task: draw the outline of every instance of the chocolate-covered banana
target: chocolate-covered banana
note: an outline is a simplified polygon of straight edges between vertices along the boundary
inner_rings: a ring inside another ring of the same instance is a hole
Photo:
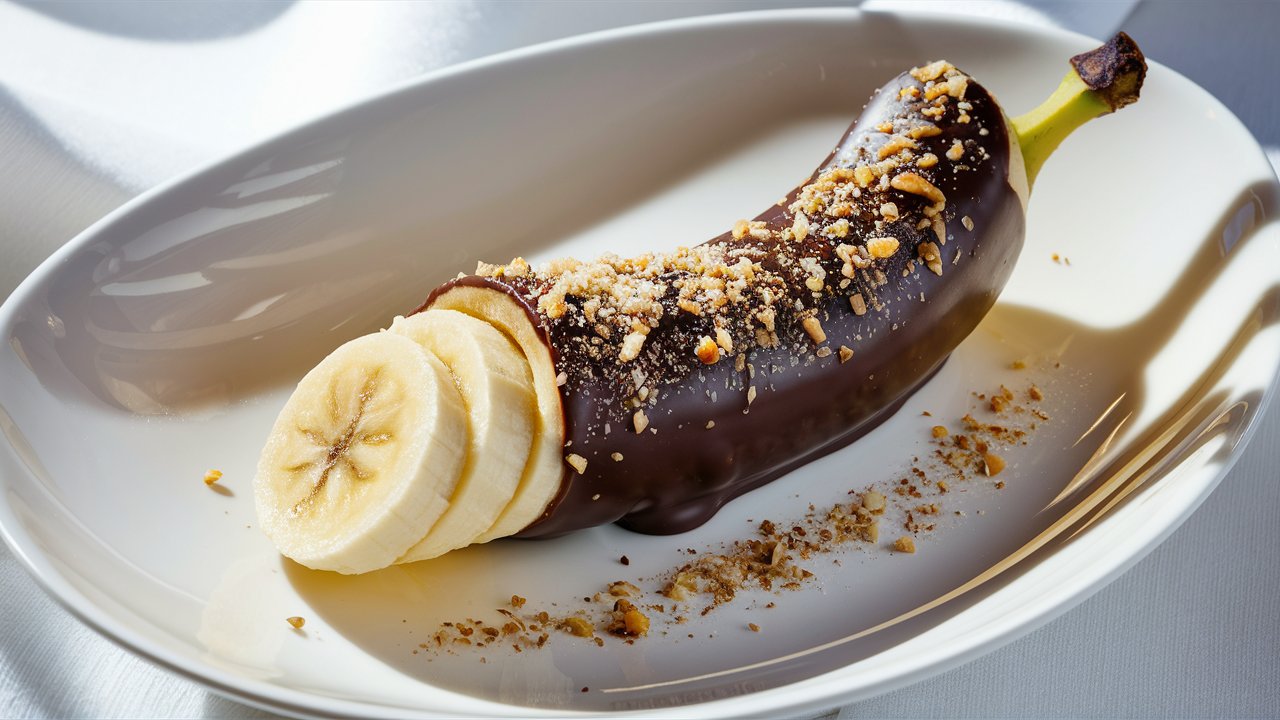
[[[434,538],[438,551],[512,535],[541,538],[613,521],[645,533],[677,533],[704,523],[727,501],[850,442],[889,416],[934,373],[991,307],[1012,270],[1023,241],[1025,207],[1031,183],[1046,157],[1079,124],[1136,100],[1146,68],[1140,51],[1123,33],[1105,46],[1072,59],[1072,71],[1045,105],[1011,122],[986,88],[944,60],[903,73],[882,88],[810,179],[766,211],[699,246],[637,257],[485,265],[438,288],[418,311],[391,331],[417,340],[430,335],[404,329],[462,315],[505,339],[504,358],[523,355],[526,393],[507,392],[477,413],[481,391],[466,384],[429,407],[435,425],[452,406],[455,419],[488,438],[485,444],[411,454],[450,467],[447,471],[342,469],[357,437],[391,445],[411,432],[391,419],[374,428],[361,407],[391,412],[379,378],[396,376],[367,353],[352,372],[365,380],[327,385],[334,432],[305,431],[286,406],[259,467],[257,501],[263,526],[287,555],[280,537],[351,535],[324,502],[345,502],[333,486],[368,494],[376,483],[430,487],[423,502],[407,491],[383,502],[382,512],[414,515],[409,502],[432,506],[421,529],[373,539],[367,563],[327,563],[324,552],[290,556],[313,567],[355,572],[424,557],[422,539],[461,507],[437,508],[439,497],[470,506],[485,497],[483,518],[445,524],[466,529],[467,537]],[[488,453],[505,458],[513,453],[525,459],[517,477],[472,477],[467,469]],[[501,433],[480,425],[528,417],[508,449]],[[279,447],[314,445],[312,464],[294,462]],[[406,417],[424,415],[412,397],[400,401]],[[383,519],[358,516],[371,528],[388,525]]]

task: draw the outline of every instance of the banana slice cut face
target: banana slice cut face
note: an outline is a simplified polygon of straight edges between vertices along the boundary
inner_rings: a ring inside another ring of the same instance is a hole
[[[451,371],[469,416],[470,444],[459,482],[448,509],[422,540],[398,560],[403,563],[432,558],[473,543],[483,533],[488,531],[516,494],[533,442],[537,424],[536,401],[528,363],[519,348],[499,330],[485,322],[453,310],[430,310],[405,318],[396,318],[388,332],[409,337],[440,359]]]
[[[382,332],[354,339],[339,347],[304,377],[278,417],[259,461],[254,487],[259,524],[282,554],[309,568],[352,574],[388,567],[422,539],[447,509],[460,480],[468,445],[468,420],[465,406],[446,366],[414,341],[400,334]]]

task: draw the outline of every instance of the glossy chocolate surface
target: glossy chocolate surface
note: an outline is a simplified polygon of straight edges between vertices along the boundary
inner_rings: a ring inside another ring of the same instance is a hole
[[[837,241],[812,232],[804,242],[766,243],[725,233],[709,243],[768,245],[773,256],[760,264],[802,284],[791,263],[774,261],[789,253],[818,257],[832,283],[823,293],[795,292],[806,310],[816,310],[827,340],[816,345],[795,317],[779,317],[777,346],[750,348],[743,368],[734,353],[709,366],[698,363],[691,350],[699,337],[715,331],[707,319],[671,307],[635,362],[587,365],[587,372],[570,372],[561,392],[567,440],[565,451],[588,459],[582,475],[566,465],[560,493],[541,518],[520,534],[525,537],[551,536],[610,522],[650,535],[678,533],[703,524],[727,501],[859,438],[892,414],[936,370],[990,309],[1011,273],[1023,241],[1024,219],[1021,201],[1008,181],[1009,141],[1002,111],[986,90],[971,80],[963,93],[969,121],[958,122],[955,108],[936,123],[942,133],[917,139],[916,157],[930,152],[942,160],[928,169],[910,167],[945,193],[946,244],[941,245],[942,275],[932,273],[918,257],[919,244],[938,241],[932,227],[916,227],[925,198],[891,189],[888,193],[902,210],[903,220],[885,223],[880,232],[900,239],[902,249],[876,266],[884,273],[878,283],[862,272],[845,288],[837,288],[842,261],[834,256]],[[849,167],[860,157],[872,159],[891,136],[877,127],[887,119],[910,115],[898,90],[918,83],[906,72],[882,88],[809,181],[836,167]],[[570,323],[551,321],[537,311],[537,288],[517,279],[467,276],[436,289],[424,307],[456,284],[486,286],[511,294],[543,330],[558,367],[587,362],[576,354],[586,331]],[[633,430],[633,372],[649,359],[678,350],[692,360],[653,388],[643,407],[650,424],[641,434]],[[794,216],[787,208],[800,189],[756,217],[774,229],[791,228]],[[850,306],[855,291],[867,298],[868,310],[859,316]],[[946,159],[957,140],[965,148],[962,159]],[[871,235],[868,215],[854,231]],[[841,345],[854,353],[842,363]]]

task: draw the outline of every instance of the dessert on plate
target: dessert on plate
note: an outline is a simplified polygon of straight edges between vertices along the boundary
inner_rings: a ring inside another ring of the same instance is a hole
[[[260,525],[283,554],[311,568],[357,574],[504,537],[547,537],[610,522],[644,533],[678,533],[702,524],[729,500],[851,442],[888,417],[934,373],[994,304],[1021,250],[1030,187],[1045,160],[1072,129],[1137,100],[1146,65],[1135,43],[1123,32],[1096,50],[1075,57],[1062,84],[1043,105],[1011,121],[987,88],[950,63],[938,60],[901,74],[882,87],[809,178],[757,216],[700,245],[628,258],[561,259],[534,266],[520,258],[462,275],[432,291],[423,306],[379,332],[344,343],[305,376],[281,411],[260,458],[254,489]]]

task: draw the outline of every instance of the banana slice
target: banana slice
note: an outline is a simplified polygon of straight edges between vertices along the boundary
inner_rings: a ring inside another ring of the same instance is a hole
[[[531,372],[537,407],[537,429],[535,439],[517,491],[511,502],[488,531],[480,535],[474,542],[481,543],[515,534],[528,526],[540,517],[559,491],[564,470],[563,451],[565,432],[563,411],[553,358],[544,338],[523,307],[504,293],[490,288],[459,286],[452,288],[435,299],[431,309],[449,309],[461,312],[490,324],[512,339],[524,354]]]
[[[523,354],[506,336],[489,324],[453,310],[429,310],[406,318],[396,317],[389,332],[407,336],[438,357],[454,375],[470,419],[470,439],[468,457],[449,508],[419,543],[398,560],[403,563],[427,559],[470,544],[482,533],[489,530],[516,493],[533,442],[536,425],[536,402],[528,364]]]
[[[259,524],[281,553],[307,567],[353,574],[387,567],[419,541],[445,512],[459,480],[467,447],[467,414],[447,367],[423,348],[404,336],[384,332],[357,338],[339,347],[303,378],[278,417],[261,456],[254,485]]]

